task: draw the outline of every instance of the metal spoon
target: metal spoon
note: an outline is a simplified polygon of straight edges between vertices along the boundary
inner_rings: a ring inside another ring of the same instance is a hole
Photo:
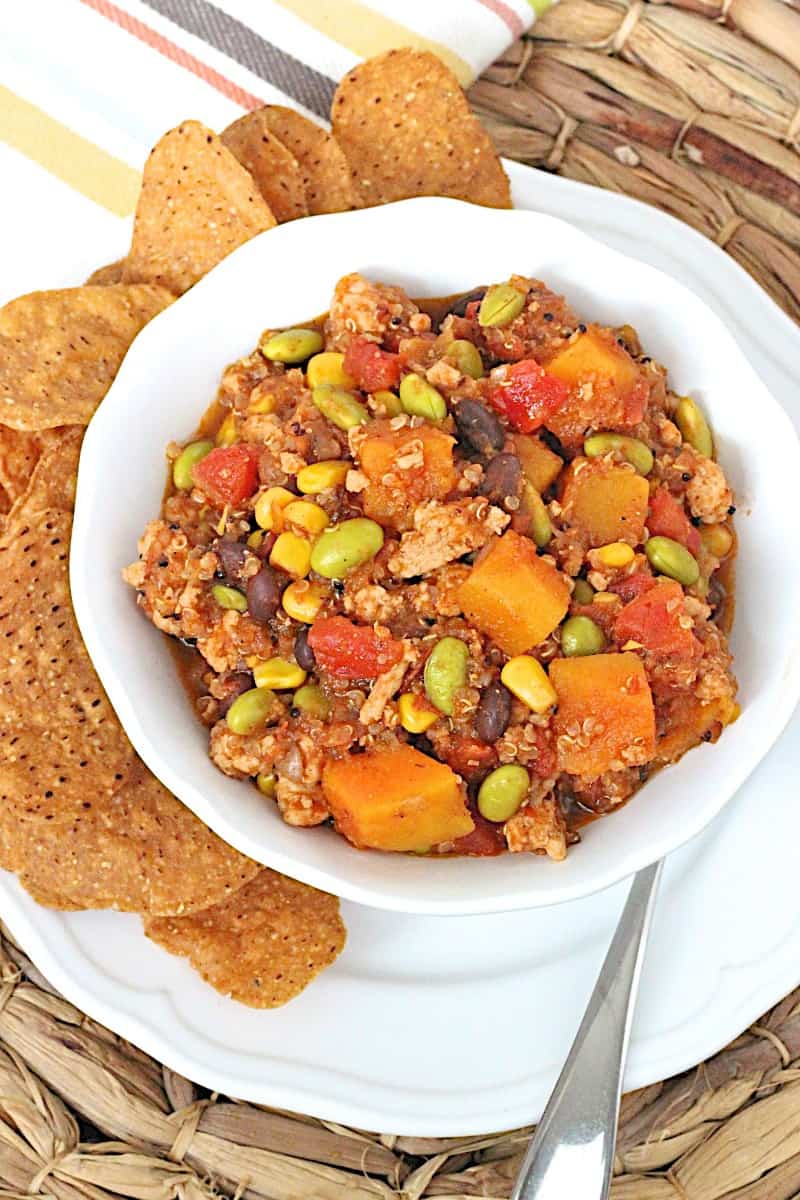
[[[577,1034],[520,1169],[511,1200],[607,1200],[612,1171],[623,1074],[644,952],[657,888],[664,860],[639,871],[635,876],[614,935]]]

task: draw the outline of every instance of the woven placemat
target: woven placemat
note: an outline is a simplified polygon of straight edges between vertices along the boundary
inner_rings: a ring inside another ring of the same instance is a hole
[[[669,5],[638,0],[563,0],[471,90],[471,97],[504,155],[637,197],[689,222],[735,257],[796,320],[800,315],[800,10],[781,0],[687,0]],[[473,1138],[431,1139],[364,1132],[214,1096],[171,1071],[96,1023],[59,997],[9,937],[0,932],[0,1198],[39,1195],[65,1200],[245,1198],[256,1200],[415,1200],[424,1196],[507,1198],[531,1129]],[[623,1099],[612,1200],[791,1200],[800,1196],[800,988],[729,1046],[692,1071],[630,1094]]]

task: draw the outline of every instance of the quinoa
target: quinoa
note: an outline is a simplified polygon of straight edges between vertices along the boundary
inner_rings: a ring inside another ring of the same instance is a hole
[[[445,854],[529,853],[561,861],[587,819],[611,813],[629,801],[650,774],[700,742],[715,741],[737,714],[736,685],[722,612],[732,589],[733,536],[734,497],[721,464],[687,444],[673,418],[677,401],[664,368],[644,353],[632,326],[608,329],[583,318],[543,282],[517,275],[503,283],[520,294],[515,317],[500,327],[480,324],[480,299],[447,306],[414,301],[400,289],[351,274],[338,282],[328,315],[309,323],[348,381],[351,408],[341,420],[316,405],[305,365],[269,362],[258,348],[223,370],[218,393],[194,437],[221,443],[195,466],[183,491],[170,482],[163,505],[139,539],[138,559],[122,572],[147,620],[181,644],[181,668],[217,768],[238,781],[262,781],[263,801],[298,829],[330,823],[357,845]],[[644,545],[655,534],[681,542],[698,564],[698,578],[689,587],[654,572]],[[338,791],[331,781],[337,767],[377,769],[382,759],[407,766],[388,771],[383,792],[366,806],[355,785]],[[640,440],[654,456],[645,479],[616,442],[597,458],[583,453],[586,436],[605,431]],[[514,810],[503,820],[488,821],[482,789],[500,768],[520,782]],[[596,653],[568,659],[565,621],[591,622]],[[329,562],[320,549],[353,521],[355,556]],[[243,695],[259,686],[275,694],[251,727]],[[415,374],[423,404],[404,412],[399,382]],[[455,340],[470,342],[470,376],[461,371]],[[417,848],[405,832],[424,817],[428,833]],[[610,541],[623,546],[617,566],[602,548]],[[185,447],[175,441],[166,450],[171,468]],[[436,679],[450,645],[450,666]]]

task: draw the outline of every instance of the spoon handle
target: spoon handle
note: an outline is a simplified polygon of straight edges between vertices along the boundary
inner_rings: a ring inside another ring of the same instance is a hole
[[[569,1196],[584,1200],[606,1200],[612,1170],[623,1073],[648,929],[662,866],[661,860],[636,873],[618,924],[573,1045],[522,1164],[511,1200],[564,1200]]]

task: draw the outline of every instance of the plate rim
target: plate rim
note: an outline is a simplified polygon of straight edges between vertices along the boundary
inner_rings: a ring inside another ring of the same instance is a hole
[[[98,999],[91,989],[87,991],[71,972],[69,961],[62,966],[57,952],[48,945],[36,922],[35,902],[13,892],[18,886],[14,877],[0,872],[0,895],[9,902],[3,906],[3,920],[34,962],[68,1000],[174,1069],[209,1086],[222,1078],[213,1066],[213,1080],[202,1065],[175,1052],[166,1042],[162,1045],[158,1023],[153,1021],[151,1031],[137,1029],[142,1023],[123,1010]],[[799,934],[791,927],[783,940],[769,951],[769,961],[777,970],[766,973],[761,959],[754,975],[755,987],[749,988],[730,1013],[728,1026],[721,1028],[709,1039],[706,1025],[700,1026],[700,1044],[676,1058],[660,1057],[655,1071],[644,1069],[639,1077],[626,1078],[626,1087],[638,1087],[686,1069],[711,1055],[797,984],[797,957],[790,949]],[[800,338],[797,328],[767,294],[724,252],[674,218],[631,199],[558,177],[547,186],[574,196],[579,191],[594,195],[598,192],[625,216],[643,208],[656,227],[673,227],[696,238],[700,257],[721,256],[732,269],[732,278],[753,284],[753,298],[773,317],[776,311],[785,319],[794,338]],[[381,1118],[378,1108],[359,1110],[337,1102],[330,1105],[321,1093],[313,1102],[297,1093],[296,1102],[284,1104],[276,1090],[270,1089],[270,1095],[256,1102],[314,1112],[331,1119],[375,1129],[397,1127],[398,1119],[393,1113]],[[435,1133],[431,1123],[415,1124],[417,1118],[410,1110],[404,1133],[419,1136],[454,1136],[509,1127],[509,1114],[503,1112],[494,1122],[482,1120],[478,1129],[449,1117],[436,1122]],[[511,162],[512,179],[519,171],[538,179],[541,173]],[[747,969],[736,964],[720,964],[718,974]],[[510,1125],[527,1123],[531,1118],[529,1111],[518,1120],[511,1118]],[[228,1094],[241,1095],[241,1089],[233,1080]]]
[[[771,720],[760,724],[759,733],[734,766],[729,764],[719,799],[709,798],[679,825],[657,831],[650,837],[622,842],[613,858],[596,854],[589,873],[520,882],[508,870],[490,893],[459,880],[450,886],[443,870],[420,896],[415,878],[395,882],[375,869],[371,880],[350,876],[334,858],[330,865],[309,858],[251,833],[235,812],[230,817],[224,803],[217,803],[172,760],[129,694],[125,676],[117,669],[105,636],[108,624],[91,619],[96,591],[89,566],[102,472],[82,467],[79,471],[69,577],[78,624],[97,671],[133,745],[155,775],[217,834],[243,853],[279,871],[357,903],[398,912],[437,915],[462,915],[522,910],[575,900],[607,888],[690,840],[707,827],[766,754],[790,718],[800,696],[800,674],[787,673],[762,688],[755,700],[769,707]],[[479,210],[460,201],[426,196],[363,212],[331,214],[315,218],[317,232],[334,232],[359,220],[381,232],[399,209],[421,213],[456,211],[490,235],[494,225],[512,218],[521,222],[530,217],[565,233],[579,252],[582,244],[607,263],[629,263],[652,289],[668,281],[678,300],[698,305],[704,320],[738,360],[746,379],[770,401],[770,417],[786,450],[800,470],[800,443],[787,413],[759,377],[716,312],[693,290],[658,268],[608,246],[583,229],[552,214],[523,207],[513,210]],[[86,434],[84,463],[101,458],[108,428],[119,411],[123,419],[131,406],[126,391],[133,376],[133,391],[151,348],[170,326],[205,313],[206,298],[238,277],[236,259],[253,251],[254,243],[270,246],[261,236],[235,251],[189,293],[157,317],[140,335]],[[278,229],[290,251],[300,235],[293,223]],[[789,651],[800,659],[800,629]]]

